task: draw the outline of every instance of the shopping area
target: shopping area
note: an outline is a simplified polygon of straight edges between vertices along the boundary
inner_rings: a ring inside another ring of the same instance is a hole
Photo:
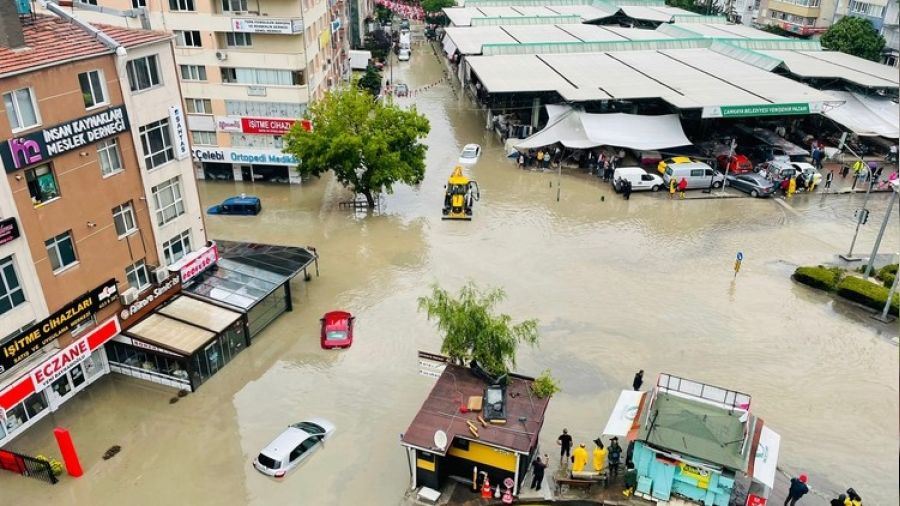
[[[107,281],[6,342],[0,356],[0,400],[0,447],[6,444],[108,373],[115,372],[154,383],[194,392],[254,341],[265,327],[283,313],[292,309],[290,281],[300,273],[309,280],[308,269],[314,264],[318,273],[318,258],[315,249],[219,241],[210,243],[171,267],[167,275],[132,299],[118,296],[116,279]],[[61,348],[49,344],[70,334],[71,342]]]

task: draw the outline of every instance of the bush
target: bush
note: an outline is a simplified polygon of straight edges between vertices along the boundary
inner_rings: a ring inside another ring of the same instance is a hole
[[[894,283],[895,279],[896,273],[886,273],[878,276],[882,281],[884,287],[890,289]]]
[[[803,266],[796,269],[793,277],[798,282],[820,289],[828,291],[833,291],[840,281],[843,275],[842,269],[835,267],[825,267],[820,265],[818,266]]]
[[[535,380],[532,386],[532,389],[536,396],[541,399],[549,397],[562,390],[561,389],[558,383],[550,374],[550,370],[544,370]]]
[[[837,290],[838,295],[876,310],[882,311],[887,300],[888,289],[875,283],[853,276],[849,276],[839,283]],[[891,303],[889,312],[894,315],[900,314],[900,294],[895,294]]]

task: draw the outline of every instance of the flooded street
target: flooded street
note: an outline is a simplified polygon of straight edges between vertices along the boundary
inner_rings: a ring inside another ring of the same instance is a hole
[[[880,325],[858,309],[789,280],[796,265],[827,262],[848,248],[861,195],[797,196],[785,207],[772,200],[742,199],[670,201],[660,194],[637,194],[625,202],[604,183],[581,173],[562,173],[561,200],[556,202],[558,174],[521,171],[505,157],[500,142],[484,129],[484,116],[443,82],[398,103],[415,106],[431,120],[426,178],[418,188],[397,187],[376,216],[360,216],[337,205],[351,196],[329,177],[296,186],[218,182],[199,183],[204,206],[242,192],[261,197],[264,209],[258,217],[206,216],[210,238],[317,247],[322,275],[307,283],[298,277],[293,283],[294,311],[279,317],[251,346],[194,394],[170,404],[175,391],[113,374],[97,384],[9,445],[29,453],[57,453],[51,430],[58,424],[71,429],[87,472],[81,480],[64,477],[56,487],[3,472],[0,487],[11,504],[347,504],[393,505],[401,503],[410,481],[407,458],[398,441],[434,382],[417,374],[416,350],[438,351],[441,343],[434,329],[416,309],[416,301],[433,281],[454,290],[467,280],[504,288],[509,296],[501,308],[516,319],[539,318],[541,345],[519,351],[519,372],[534,375],[549,367],[564,389],[550,403],[541,440],[544,451],[554,452],[556,435],[565,426],[579,443],[598,436],[621,389],[628,388],[635,370],[645,369],[648,379],[665,372],[750,393],[754,412],[782,435],[780,466],[789,473],[808,472],[812,488],[828,494],[854,486],[869,504],[898,505],[898,376],[897,325]],[[322,450],[282,482],[266,478],[250,467],[251,459],[289,423],[320,416],[335,422],[338,431]],[[443,186],[463,145],[472,141],[485,147],[479,163],[468,171],[482,189],[471,223],[440,220]],[[337,307],[357,315],[356,341],[349,351],[323,351],[318,344],[318,317]],[[441,80],[442,67],[428,46],[417,46],[412,61],[394,65],[394,76],[415,90]],[[890,197],[879,193],[871,198],[872,217],[859,236],[857,254],[868,254]],[[882,254],[900,249],[900,227],[893,220],[882,243]],[[114,443],[122,446],[121,454],[105,462],[99,456]],[[744,252],[743,268],[735,278],[732,268],[736,251]],[[810,495],[804,504],[825,504],[820,497]]]

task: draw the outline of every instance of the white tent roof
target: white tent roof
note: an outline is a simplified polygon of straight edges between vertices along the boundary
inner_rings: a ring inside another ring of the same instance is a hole
[[[761,431],[756,453],[754,457],[753,476],[754,480],[764,484],[770,489],[774,488],[781,439],[780,435],[764,425]]]
[[[452,7],[443,9],[450,20],[452,26],[470,26],[472,18],[497,17],[506,17],[510,18],[540,16],[544,17],[566,15],[576,15],[581,17],[582,21],[587,22],[612,16],[615,12],[608,12],[600,8],[589,5],[572,5],[568,6],[516,6],[474,7]]]
[[[600,114],[591,114],[575,109],[562,109],[568,106],[548,106],[548,114],[551,120],[545,128],[515,146],[519,149],[529,149],[542,147],[559,143],[568,148],[581,149],[607,145],[642,150],[655,150],[691,144],[683,132],[678,115],[646,116],[620,113]]]
[[[691,15],[692,12],[675,9],[680,12],[673,13],[662,7],[636,6],[621,6],[620,9],[629,17],[634,19],[661,22],[670,22],[674,14],[682,14]]]
[[[888,99],[878,99],[855,93],[840,91],[829,92],[846,102],[842,105],[826,110],[822,113],[829,118],[843,125],[860,136],[881,136],[893,139],[900,138],[900,105]]]
[[[782,61],[790,72],[799,76],[807,78],[839,78],[866,87],[890,87],[897,88],[900,83],[900,75],[896,68],[883,65],[849,55],[827,51],[806,51],[768,50],[766,51],[757,51]]]
[[[740,24],[710,23],[674,23],[673,25],[678,28],[690,31],[704,37],[729,38],[772,39],[783,39],[783,37]]]
[[[451,40],[454,48],[458,48],[463,55],[477,55],[482,53],[484,44],[506,43],[513,44],[568,42],[583,42],[642,40],[655,40],[670,39],[668,35],[658,31],[641,29],[602,26],[585,24],[541,24],[535,25],[460,26],[447,27],[443,45],[448,45],[447,38]]]

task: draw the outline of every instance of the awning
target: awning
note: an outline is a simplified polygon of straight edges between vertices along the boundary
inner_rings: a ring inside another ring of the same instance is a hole
[[[825,116],[834,121],[843,125],[858,135],[863,136],[881,136],[893,139],[900,138],[900,105],[886,98],[875,98],[856,93],[841,91],[830,91],[829,93],[845,102],[841,105],[822,112]]]
[[[641,150],[655,150],[687,145],[691,144],[683,132],[678,115],[645,116],[620,113],[592,114],[571,108],[565,112],[547,107],[551,120],[545,128],[515,146],[519,149],[532,149],[560,143],[567,148],[582,149],[606,145]]]
[[[234,312],[191,297],[181,296],[156,312],[178,319],[189,322],[195,325],[214,332],[220,333],[242,317],[240,313]]]
[[[172,351],[188,357],[205,344],[214,338],[216,334],[159,314],[152,314],[140,322],[128,329],[127,334],[146,342]]]
[[[632,426],[640,405],[642,399],[645,392],[628,390],[623,390],[620,395],[610,416],[603,431],[602,435],[608,436],[625,437]]]
[[[763,425],[760,436],[754,461],[753,474],[754,479],[772,489],[774,485],[780,446],[780,435],[767,427]]]

